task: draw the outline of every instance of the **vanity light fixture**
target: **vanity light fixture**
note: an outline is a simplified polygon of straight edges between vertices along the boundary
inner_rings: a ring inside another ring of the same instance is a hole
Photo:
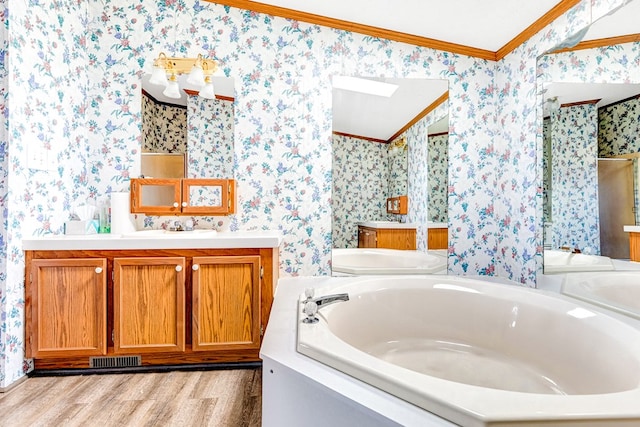
[[[391,97],[399,87],[398,85],[388,83],[377,80],[347,76],[333,76],[332,83],[333,88],[373,95],[385,97]]]
[[[397,139],[392,142],[390,142],[388,146],[388,150],[390,153],[394,153],[399,151],[402,149],[403,151],[407,151],[408,147],[407,146],[406,136],[401,138]]]
[[[204,58],[200,53],[196,58],[184,58],[168,57],[162,51],[154,61],[152,75],[149,81],[152,84],[165,86],[164,95],[171,98],[180,98],[180,94],[177,79],[177,75],[188,74],[187,83],[191,84],[201,89],[200,96],[209,99],[215,98],[215,94],[211,77],[216,71],[218,67],[216,61]]]

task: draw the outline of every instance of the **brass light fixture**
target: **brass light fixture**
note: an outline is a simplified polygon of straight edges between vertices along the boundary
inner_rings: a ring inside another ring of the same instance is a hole
[[[400,151],[400,150],[407,151],[407,144],[406,137],[401,137],[403,138],[399,138],[388,144],[388,151],[392,153],[394,153]]]
[[[214,86],[211,77],[218,69],[216,61],[204,58],[200,53],[197,58],[184,58],[168,57],[162,51],[154,61],[152,75],[149,81],[151,84],[160,85],[165,87],[163,94],[170,98],[180,98],[180,93],[178,85],[177,75],[188,74],[187,82],[199,88],[200,90],[199,95],[204,98],[211,99],[215,98]]]

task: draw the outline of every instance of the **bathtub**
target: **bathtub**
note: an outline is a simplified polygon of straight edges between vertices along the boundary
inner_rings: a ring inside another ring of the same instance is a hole
[[[347,292],[351,299],[324,307],[318,312],[319,323],[305,324],[301,294],[298,304],[297,352],[305,355],[454,423],[467,426],[485,426],[494,423],[547,422],[559,425],[585,421],[613,425],[640,421],[640,329],[624,322],[590,309],[569,298],[542,291],[457,277],[434,276],[418,276],[354,278],[345,283],[316,290],[316,296]]]
[[[447,263],[446,256],[418,251],[407,250],[351,248],[352,249],[332,249],[332,270],[336,272],[357,275],[420,274],[446,273]]]
[[[640,319],[640,271],[617,271],[602,273],[582,273],[568,274],[563,281],[561,292],[566,295],[616,311],[635,318]]]
[[[612,261],[609,257],[593,255],[589,255],[558,250],[544,250],[543,258],[544,272],[546,274],[562,273],[588,271],[610,271],[615,269]]]

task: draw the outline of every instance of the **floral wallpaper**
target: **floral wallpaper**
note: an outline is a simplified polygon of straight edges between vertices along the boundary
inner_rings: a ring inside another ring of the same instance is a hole
[[[576,106],[560,108],[557,112],[552,113],[550,126],[551,148],[551,186],[553,194],[551,202],[552,239],[551,248],[556,249],[565,246],[582,250],[589,248],[593,254],[600,254],[600,242],[597,163],[598,108],[596,104],[585,104]]]
[[[598,144],[599,142],[598,157],[613,157],[621,155],[640,155],[640,96],[639,97],[599,109]],[[635,189],[634,195],[635,205],[636,224],[640,224],[640,171],[638,167],[638,157],[635,158],[634,165]]]
[[[129,178],[139,175],[141,143],[141,75],[151,71],[152,60],[161,50],[172,56],[202,54],[217,58],[225,75],[235,79],[233,138],[234,148],[234,175],[238,185],[238,213],[227,220],[230,230],[279,229],[284,240],[280,250],[281,275],[323,275],[330,271],[332,154],[330,77],[335,74],[449,79],[450,133],[449,138],[449,273],[454,274],[496,274],[533,287],[541,262],[542,203],[540,193],[541,145],[538,141],[542,121],[537,112],[537,57],[626,1],[622,0],[583,0],[498,63],[417,46],[292,21],[196,0],[151,1],[91,0],[80,2],[10,2],[0,0],[5,15],[1,58],[10,58],[5,77],[0,76],[5,128],[0,146],[5,147],[4,181],[0,188],[4,209],[2,256],[6,271],[0,275],[2,360],[0,388],[13,383],[31,367],[24,355],[24,258],[21,248],[22,237],[60,233],[72,205],[90,199],[102,199],[113,191],[127,191]],[[427,149],[409,135],[409,196],[413,201],[408,220],[424,224],[427,216]],[[590,60],[580,67],[603,74],[625,72],[624,60],[605,68]],[[29,165],[33,149],[48,161]],[[624,53],[613,51],[606,55],[620,59]]]
[[[408,146],[405,138],[404,140],[404,147],[393,150],[387,150],[388,164],[388,184],[387,197],[394,197],[407,194],[408,188]],[[390,143],[392,144],[397,141],[402,143],[402,137],[400,137]]]
[[[448,181],[448,134],[443,134],[429,135],[428,139],[429,149],[428,155],[429,159],[430,177],[428,182],[429,194],[428,215],[431,222],[447,222],[447,203]]]
[[[141,121],[142,119],[142,152],[161,153],[187,153],[187,111],[186,107],[162,103],[143,93],[142,98]]]
[[[368,140],[333,134],[333,176],[332,203],[333,225],[332,231],[333,247],[338,248],[354,248],[358,246],[358,235],[357,222],[361,221],[386,219],[386,200],[388,196],[388,165],[387,144],[372,142]]]

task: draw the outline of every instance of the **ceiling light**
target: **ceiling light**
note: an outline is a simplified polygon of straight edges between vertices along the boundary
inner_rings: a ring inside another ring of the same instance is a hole
[[[333,88],[373,95],[385,97],[391,97],[398,88],[398,85],[392,84],[370,79],[346,76],[333,76]]]

